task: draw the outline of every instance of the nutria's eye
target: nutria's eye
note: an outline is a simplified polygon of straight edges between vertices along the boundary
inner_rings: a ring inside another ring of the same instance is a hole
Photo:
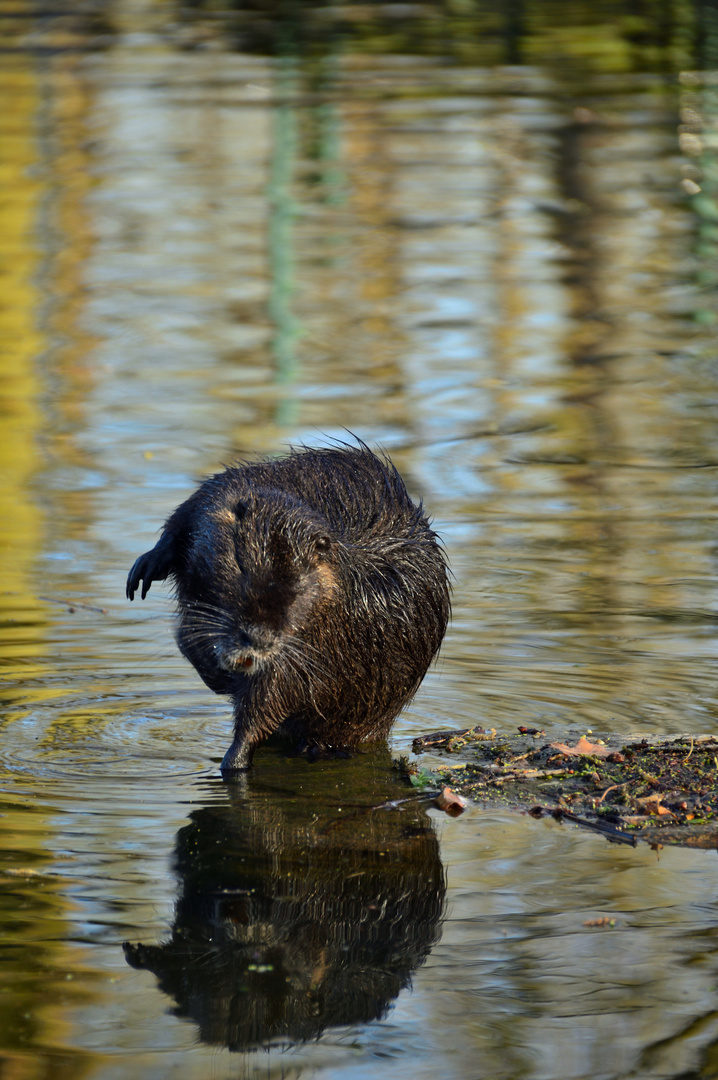
[[[318,536],[314,542],[315,550],[319,552],[325,552],[329,550],[331,546],[331,539],[327,536]]]

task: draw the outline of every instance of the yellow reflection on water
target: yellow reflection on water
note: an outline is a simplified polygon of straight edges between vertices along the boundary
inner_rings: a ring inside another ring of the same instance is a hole
[[[0,84],[0,457],[0,671],[16,680],[2,683],[2,700],[6,705],[27,695],[22,684],[48,674],[47,605],[36,593],[32,572],[44,538],[45,516],[39,499],[34,496],[34,480],[41,463],[38,441],[43,421],[37,363],[48,343],[40,327],[42,252],[34,238],[46,185],[38,170],[38,126],[41,107],[40,87],[31,57],[4,57]],[[54,994],[48,1008],[48,990],[62,984],[65,1002],[77,997],[72,986],[65,988],[68,969],[78,961],[64,942],[69,904],[49,870],[48,840],[53,831],[46,814],[16,796],[2,802],[0,841],[0,879],[4,885],[0,902],[0,944],[9,944],[0,981],[0,1028],[5,1034],[2,1061],[2,1075],[32,1079],[58,1074],[49,1058],[30,1047],[68,1045],[73,1027],[65,1009],[58,1009]],[[34,686],[34,700],[55,696],[56,690]],[[28,945],[20,965],[14,958],[21,941]],[[82,1064],[63,1074],[80,1077],[88,1070]],[[23,713],[13,706],[13,720]]]
[[[3,193],[0,208],[0,442],[0,577],[0,659],[13,662],[20,648],[25,674],[34,676],[41,668],[32,661],[44,655],[41,613],[45,605],[34,595],[30,582],[30,570],[39,550],[44,516],[37,501],[31,497],[32,480],[39,464],[36,434],[41,422],[38,406],[39,385],[35,365],[46,341],[38,327],[40,254],[32,242],[43,185],[31,170],[37,166],[36,127],[40,104],[38,83],[27,59],[5,57],[0,82],[0,143],[2,147],[0,178]],[[18,645],[17,619],[24,623],[22,646]]]

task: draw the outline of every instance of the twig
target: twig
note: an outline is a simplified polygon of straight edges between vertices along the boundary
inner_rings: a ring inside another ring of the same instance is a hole
[[[558,769],[545,770],[533,769],[528,769],[514,773],[512,778],[517,779],[542,779],[557,776],[565,776],[568,772],[567,768],[562,768]]]
[[[618,789],[626,787],[629,782],[628,781],[621,784],[617,784],[613,785],[606,789],[600,797],[596,801],[598,804],[602,803],[606,796],[611,792]]]
[[[108,614],[108,609],[102,608],[77,601],[68,601],[46,596],[38,596],[39,599],[49,603],[55,604],[66,607],[71,611],[78,608],[106,615]]]
[[[556,809],[551,811],[554,815],[558,815],[567,819],[579,825],[601,833],[613,840],[635,847],[637,846],[637,838],[634,836],[628,836],[619,829],[607,823],[599,822],[592,822],[584,818],[562,809],[561,807],[556,807]]]

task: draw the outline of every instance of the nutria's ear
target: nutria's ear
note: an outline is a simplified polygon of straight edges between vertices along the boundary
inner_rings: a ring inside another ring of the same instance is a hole
[[[234,508],[234,513],[237,520],[241,521],[248,512],[248,505],[246,502],[240,500],[236,504]]]
[[[126,594],[131,602],[134,598],[135,591],[139,588],[140,579],[143,583],[141,597],[145,598],[153,581],[164,580],[174,570],[175,554],[175,544],[172,536],[165,532],[152,550],[139,557],[135,562],[127,578]]]
[[[333,544],[330,536],[322,535],[316,538],[314,542],[315,550],[318,552],[323,553],[329,550]]]

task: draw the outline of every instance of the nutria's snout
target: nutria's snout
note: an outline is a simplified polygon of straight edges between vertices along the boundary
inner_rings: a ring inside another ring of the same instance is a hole
[[[249,768],[254,748],[275,731],[306,747],[343,748],[386,737],[397,714],[410,701],[441,644],[451,610],[446,559],[421,505],[413,504],[394,465],[362,445],[293,451],[287,458],[230,468],[206,481],[168,520],[157,546],[136,561],[126,581],[130,600],[141,585],[143,598],[153,581],[173,576],[178,604],[177,642],[210,689],[233,697],[236,736],[220,767],[226,772]]]
[[[216,649],[217,660],[221,668],[230,673],[235,672],[247,672],[256,671],[272,661],[279,651],[280,645],[276,638],[267,639],[250,633],[246,632],[238,636],[239,640],[237,644],[225,643],[218,645]]]
[[[219,663],[222,668],[230,673],[240,669],[250,670],[256,666],[256,661],[254,656],[245,650],[235,650],[228,648],[224,650],[218,650],[217,654]]]

